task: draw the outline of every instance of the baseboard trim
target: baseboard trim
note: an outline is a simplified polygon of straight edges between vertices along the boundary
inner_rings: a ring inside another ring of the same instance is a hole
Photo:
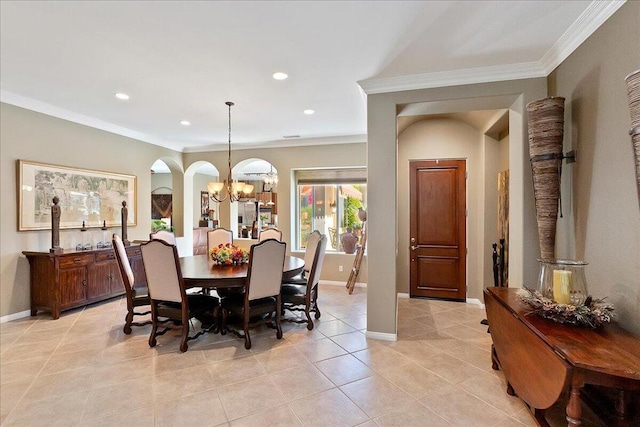
[[[337,285],[344,286],[346,289],[346,282],[338,281],[320,280],[320,284],[332,285],[333,286],[339,286]],[[367,288],[367,284],[362,282],[355,282],[355,287],[363,288]]]
[[[23,318],[30,316],[30,310],[26,310],[26,311],[16,313],[0,317],[0,323],[4,323],[15,320]]]
[[[485,306],[479,299],[475,298],[467,298],[465,303],[477,305],[481,307],[483,310],[485,307]]]
[[[398,299],[402,298],[406,298],[406,299],[410,298],[409,294],[407,293],[397,293],[397,297]]]
[[[366,333],[366,337],[372,339],[380,340],[385,341],[390,341],[394,342],[397,341],[397,333],[392,334],[390,333],[383,333],[379,332],[367,331]]]

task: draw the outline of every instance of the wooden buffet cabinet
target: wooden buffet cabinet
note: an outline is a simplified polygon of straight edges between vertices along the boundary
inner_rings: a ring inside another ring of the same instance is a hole
[[[30,267],[31,316],[37,315],[38,310],[51,312],[54,319],[58,319],[62,311],[83,306],[124,294],[124,287],[114,252],[112,248],[82,251],[66,250],[59,254],[26,251],[22,253],[27,257]],[[125,247],[134,273],[136,287],[146,287],[146,278],[139,245]]]

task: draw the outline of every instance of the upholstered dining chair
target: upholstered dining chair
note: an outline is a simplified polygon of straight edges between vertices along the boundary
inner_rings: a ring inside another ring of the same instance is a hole
[[[292,278],[284,280],[283,283],[292,284],[302,285],[306,285],[307,281],[307,277],[311,269],[316,253],[317,246],[323,235],[317,230],[314,230],[308,237],[307,243],[304,256],[304,267],[302,272],[298,275]]]
[[[207,227],[199,227],[193,229],[193,255],[208,255],[208,232],[212,230]]]
[[[282,241],[282,231],[274,228],[267,228],[265,229],[260,231],[259,236],[259,242],[261,242],[268,239],[274,239],[278,241]]]
[[[174,233],[170,231],[166,230],[159,230],[155,232],[150,234],[150,240],[159,240],[164,241],[171,245],[176,245],[176,239]]]
[[[239,295],[226,297],[222,301],[222,309],[223,315],[222,328],[226,330],[229,323],[242,325],[243,333],[233,329],[229,329],[237,336],[245,339],[245,349],[251,349],[251,342],[249,329],[262,323],[273,324],[275,315],[275,326],[277,339],[282,339],[282,331],[280,322],[281,312],[281,296],[280,292],[287,244],[270,238],[252,246],[250,250],[248,270],[245,285],[245,292]]]
[[[281,291],[282,295],[282,311],[286,310],[293,311],[301,311],[305,313],[306,319],[295,319],[287,318],[282,320],[298,323],[307,323],[307,329],[312,330],[314,326],[310,313],[315,312],[314,318],[319,320],[321,313],[317,303],[318,295],[318,285],[325,255],[326,247],[326,235],[321,235],[316,243],[313,259],[311,263],[309,273],[305,276],[306,282],[303,284],[297,281],[283,283]]]
[[[131,326],[145,326],[151,324],[151,320],[139,322],[133,322],[134,316],[145,316],[151,313],[150,308],[145,312],[135,311],[136,307],[150,306],[150,301],[147,288],[134,288],[135,282],[134,274],[127,255],[122,239],[115,232],[112,237],[112,245],[124,286],[127,304],[127,314],[125,318],[125,324],[122,331],[126,334],[130,334],[132,330]]]
[[[160,324],[165,324],[167,320],[172,320],[182,326],[182,332],[180,350],[185,353],[188,348],[187,342],[198,337],[210,329],[204,326],[208,319],[214,319],[219,303],[218,298],[200,294],[186,294],[185,284],[181,272],[177,248],[161,240],[151,240],[140,245],[149,291],[152,321],[152,329],[148,344],[153,348],[157,343],[157,337],[167,332],[171,327],[165,327],[162,331],[158,331]],[[190,322],[191,317],[202,321],[202,329],[193,336],[189,336]]]
[[[224,228],[217,228],[207,232],[207,245],[209,250],[222,244],[233,244],[233,235],[232,231]]]

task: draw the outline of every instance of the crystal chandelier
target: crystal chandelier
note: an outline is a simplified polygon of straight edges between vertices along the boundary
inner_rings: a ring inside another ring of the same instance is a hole
[[[211,200],[217,202],[221,202],[229,198],[231,202],[235,202],[239,200],[242,194],[247,195],[253,191],[253,185],[242,183],[244,182],[234,182],[232,179],[231,156],[231,108],[235,103],[228,101],[224,103],[228,106],[229,115],[228,148],[228,172],[227,179],[223,182],[212,182],[208,183],[207,187]]]
[[[271,164],[271,167],[270,172],[266,173],[263,179],[265,183],[271,186],[277,185],[278,181],[278,176],[277,174],[273,172],[273,167]]]

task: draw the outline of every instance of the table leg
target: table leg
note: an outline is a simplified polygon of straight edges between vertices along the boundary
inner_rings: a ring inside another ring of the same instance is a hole
[[[495,350],[495,346],[492,344],[491,348],[492,368],[494,370],[499,370],[499,364],[497,354]]]
[[[580,390],[584,384],[582,376],[574,374],[571,387],[569,401],[566,407],[566,419],[569,427],[577,427],[581,425],[582,406],[580,398]]]
[[[625,419],[626,409],[630,400],[631,393],[624,390],[618,390],[618,397],[615,403],[615,407],[617,416],[623,419]]]

